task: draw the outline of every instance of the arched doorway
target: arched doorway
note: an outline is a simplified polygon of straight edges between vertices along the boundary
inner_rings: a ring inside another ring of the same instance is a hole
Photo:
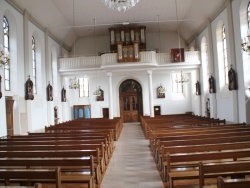
[[[140,119],[140,117],[143,113],[142,93],[142,89],[140,84],[136,81],[132,79],[128,79],[121,83],[120,87],[119,88],[119,97],[120,109],[120,113],[121,117],[123,117],[124,122],[138,122]]]

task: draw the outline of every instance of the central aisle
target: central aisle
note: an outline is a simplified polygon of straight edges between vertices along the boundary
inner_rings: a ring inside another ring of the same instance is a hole
[[[155,188],[164,188],[163,184],[148,146],[149,145],[149,141],[145,139],[139,123],[125,123],[121,134],[119,140],[115,143],[116,147],[105,175],[100,188]]]

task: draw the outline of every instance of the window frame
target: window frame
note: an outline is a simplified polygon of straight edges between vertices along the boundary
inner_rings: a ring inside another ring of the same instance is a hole
[[[36,53],[36,47],[35,38],[36,37],[32,36],[32,67],[33,83],[33,88],[34,94],[37,94],[37,68]]]
[[[172,73],[172,93],[183,93],[183,83],[176,82],[178,81],[176,80],[180,80],[181,76],[181,73]]]
[[[225,85],[228,85],[228,72],[229,68],[228,63],[227,45],[227,40],[226,31],[225,24],[223,24],[222,27],[222,45],[223,55],[224,71]]]
[[[8,20],[5,15],[3,18],[3,49],[5,53],[5,61],[7,61],[7,53],[8,55],[10,51],[9,32],[9,24]],[[11,86],[10,81],[11,83],[10,76],[10,65],[6,65],[5,67],[4,65],[4,79],[5,87],[5,91],[11,91]]]
[[[89,78],[80,78],[78,79],[79,87],[79,97],[81,98],[85,97],[89,97]],[[84,85],[87,83],[87,86]],[[87,92],[86,90],[87,88]]]

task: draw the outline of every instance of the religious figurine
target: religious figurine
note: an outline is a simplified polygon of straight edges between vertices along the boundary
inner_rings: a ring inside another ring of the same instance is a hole
[[[210,112],[210,102],[209,98],[207,98],[206,105],[206,111],[209,112]]]
[[[98,89],[100,93],[101,94],[97,96],[96,99],[98,101],[104,101],[104,92],[99,86],[99,89]]]
[[[47,87],[47,101],[53,101],[53,88],[50,84],[50,81],[49,84]]]
[[[56,105],[54,108],[54,118],[57,119],[58,115],[57,111],[58,109]]]
[[[211,74],[211,77],[209,79],[209,93],[215,93],[215,85],[214,78]]]
[[[196,83],[196,93],[197,97],[199,95],[201,95],[200,84],[198,80]]]
[[[61,102],[66,102],[66,89],[64,89],[64,86],[61,91]]]
[[[26,80],[25,89],[25,99],[28,100],[33,100],[34,98],[33,87],[33,83],[30,79],[30,74],[29,77],[27,81]]]
[[[237,90],[236,75],[236,74],[235,70],[232,69],[232,65],[231,64],[231,68],[228,72],[228,88],[230,91],[233,90]]]

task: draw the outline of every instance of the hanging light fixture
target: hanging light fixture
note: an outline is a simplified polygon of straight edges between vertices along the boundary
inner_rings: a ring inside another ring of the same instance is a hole
[[[135,6],[139,1],[140,0],[102,0],[100,1],[107,5],[110,9],[118,10],[120,12],[124,12],[129,9]]]
[[[79,84],[78,79],[75,78],[70,80],[69,89],[79,89]]]
[[[9,53],[5,50],[4,49],[2,45],[0,45],[0,67],[2,68],[10,64],[10,62]]]
[[[189,78],[185,76],[184,77],[181,70],[181,74],[179,78],[176,73],[176,81],[175,79],[176,83],[183,83],[181,84],[185,83],[189,83]]]
[[[95,28],[96,24],[96,20],[94,18],[94,42],[95,54],[96,52],[96,33]],[[100,96],[101,94],[100,85],[99,88],[95,88],[97,89],[93,92],[93,96]],[[96,86],[97,84],[97,69],[96,71]],[[95,55],[95,66],[96,64],[96,53]]]
[[[250,35],[248,31],[248,35],[242,39],[242,44],[241,42],[242,50],[249,53],[250,51]]]

